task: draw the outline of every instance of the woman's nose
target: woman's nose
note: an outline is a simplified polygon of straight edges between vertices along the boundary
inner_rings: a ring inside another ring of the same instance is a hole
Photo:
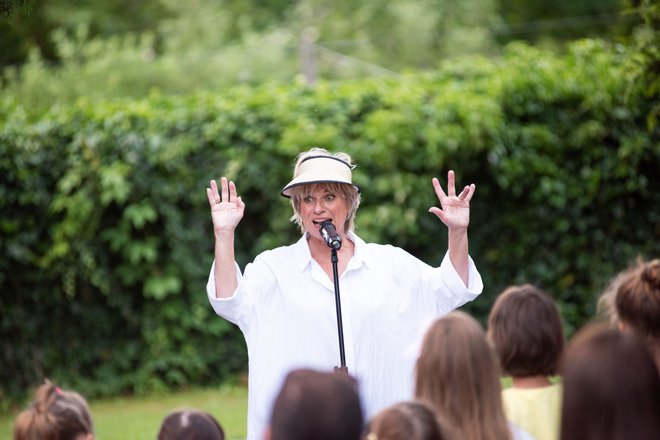
[[[317,213],[323,212],[325,208],[324,207],[323,203],[320,199],[319,201],[314,202],[314,212]]]

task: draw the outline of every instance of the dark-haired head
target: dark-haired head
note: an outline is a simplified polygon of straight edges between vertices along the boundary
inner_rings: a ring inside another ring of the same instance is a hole
[[[225,440],[224,432],[218,421],[209,413],[197,410],[177,410],[166,416],[161,425],[157,440]]]
[[[363,415],[355,381],[352,377],[342,374],[304,369],[297,369],[288,374],[274,403],[271,416],[270,427],[267,433],[272,440],[358,440],[361,434],[363,423]]]
[[[561,440],[651,440],[660,438],[660,379],[651,355],[637,336],[609,328],[605,325],[591,325],[578,332],[568,346],[560,367],[564,388],[561,422]]]
[[[553,300],[542,290],[530,284],[510,286],[499,295],[490,313],[488,321],[488,335],[494,346],[504,372],[512,376],[521,377],[542,375],[549,376],[556,373],[564,345],[563,327],[560,314]]]

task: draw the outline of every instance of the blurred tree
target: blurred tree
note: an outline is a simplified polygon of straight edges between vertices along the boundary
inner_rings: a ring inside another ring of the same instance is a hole
[[[647,116],[647,123],[650,133],[656,130],[660,116],[660,3],[656,0],[627,0],[629,4],[643,21],[635,30],[634,39],[638,54],[634,61],[634,67],[630,73],[630,79],[631,85],[636,82],[641,82],[646,95],[654,103]]]
[[[574,3],[564,0],[550,6],[538,0],[523,4],[516,0],[464,0],[458,3],[447,0],[367,0],[357,3],[352,0],[244,0],[208,0],[132,2],[128,0],[90,1],[46,0],[31,8],[21,7],[0,22],[0,79],[4,98],[35,103],[34,109],[77,99],[104,99],[123,96],[140,97],[156,92],[167,94],[190,93],[201,89],[219,91],[241,83],[256,84],[269,81],[293,81],[305,70],[310,83],[317,77],[328,79],[351,78],[373,75],[396,75],[407,70],[435,68],[446,60],[474,53],[490,55],[499,53],[501,42],[524,36],[542,42],[549,38],[557,48],[569,34],[555,33],[561,23],[577,37],[589,34],[591,29],[571,20],[584,14],[615,10],[609,18],[615,18],[619,0],[584,0]]]
[[[82,25],[89,29],[89,37],[102,36],[106,37],[130,32],[137,33],[155,30],[159,22],[172,15],[162,1],[137,2],[129,0],[105,0],[101,2],[90,0],[44,0],[35,4],[28,0],[14,0],[3,3],[2,12],[4,13],[6,3],[13,12],[0,19],[0,68],[25,62],[31,49],[38,50],[42,58],[53,62],[58,60],[51,34],[56,29],[63,29],[69,32],[73,32]]]
[[[26,4],[26,0],[0,0],[0,15],[5,16],[5,17],[10,16],[14,13],[16,9]]]
[[[26,60],[30,49],[34,47],[38,48],[44,57],[52,59],[54,54],[52,45],[48,43],[48,34],[53,29],[52,25],[47,23],[43,16],[42,7],[34,7],[31,2],[22,0],[2,1],[0,24],[0,69],[13,65],[21,64]]]
[[[247,35],[286,32],[299,37],[304,29],[314,26],[318,31],[318,41],[325,56],[335,64],[350,64],[351,58],[396,70],[435,66],[440,58],[477,51],[488,52],[496,48],[494,36],[499,35],[499,43],[521,38],[537,42],[547,39],[562,41],[579,37],[622,34],[630,30],[618,15],[623,0],[560,0],[556,2],[511,0],[466,0],[459,2],[444,0],[403,0],[395,3],[382,0],[367,0],[357,3],[352,0],[191,0],[187,2],[164,0],[137,2],[126,0],[108,0],[101,2],[89,0],[45,0],[31,6],[32,0],[10,0],[3,2],[3,9],[16,11],[0,20],[0,69],[9,65],[19,65],[27,60],[30,49],[36,48],[45,61],[59,61],[51,36],[54,29],[63,29],[71,35],[83,24],[88,30],[88,38],[107,37],[129,33],[138,34],[148,32],[156,35],[156,50],[161,51],[160,42],[170,38],[176,41],[167,46],[183,51],[210,46],[215,49],[221,44],[239,42]],[[216,24],[212,28],[202,21]]]
[[[398,2],[391,2],[384,0],[374,0],[357,4],[350,0],[305,0],[298,2],[289,21],[291,28],[303,29],[312,27],[318,30],[318,44],[331,62],[333,57],[336,64],[350,64],[352,60],[365,61],[392,71],[436,66],[441,59],[452,55],[487,51],[492,48],[490,30],[499,20],[496,10],[495,0],[465,0],[459,3],[442,0],[406,0]]]
[[[536,43],[552,41],[561,42],[580,38],[595,37],[613,37],[629,34],[633,21],[630,16],[624,16],[625,0],[558,0],[551,2],[535,0],[497,0],[499,13],[502,17],[505,23],[498,31],[498,39],[502,44],[514,40],[525,40]]]

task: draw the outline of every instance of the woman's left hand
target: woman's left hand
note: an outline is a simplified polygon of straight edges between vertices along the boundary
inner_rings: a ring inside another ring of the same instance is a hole
[[[430,208],[429,211],[433,213],[447,226],[450,231],[455,231],[468,228],[470,216],[470,201],[474,193],[476,188],[474,184],[470,184],[463,189],[460,194],[456,195],[455,184],[455,178],[453,170],[449,170],[448,175],[447,195],[443,190],[437,178],[432,179],[434,188],[439,200],[441,208],[435,207]]]

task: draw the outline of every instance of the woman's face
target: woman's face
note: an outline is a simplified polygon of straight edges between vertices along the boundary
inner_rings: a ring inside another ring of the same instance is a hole
[[[339,194],[333,192],[323,185],[317,185],[313,192],[302,195],[300,202],[300,213],[304,229],[313,238],[323,240],[319,230],[320,224],[324,221],[328,220],[332,222],[340,236],[344,236],[345,232],[344,227],[348,213],[348,207],[346,199]]]

